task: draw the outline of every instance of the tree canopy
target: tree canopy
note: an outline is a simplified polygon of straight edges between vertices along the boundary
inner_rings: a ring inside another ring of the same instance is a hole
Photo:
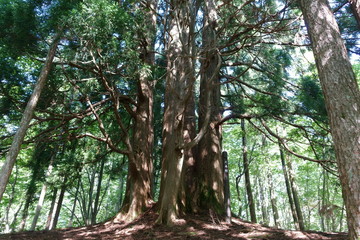
[[[317,10],[308,0],[233,0],[229,1],[135,0],[116,1],[112,0],[0,0],[0,139],[0,162],[2,178],[0,182],[0,231],[4,232],[73,226],[90,225],[113,217],[113,221],[133,220],[156,202],[159,217],[156,222],[171,225],[184,214],[209,212],[223,218],[231,207],[231,215],[268,225],[289,229],[332,231],[349,231],[351,239],[358,239],[360,232],[359,225],[355,223],[360,217],[354,209],[359,202],[354,197],[360,190],[359,184],[351,183],[352,176],[358,174],[360,129],[352,123],[359,123],[359,99],[360,65],[358,12],[355,1],[314,1],[322,7]],[[347,155],[349,160],[345,169],[340,152]],[[30,110],[29,105],[36,93],[39,98]],[[323,17],[323,24],[316,25],[316,16]],[[225,150],[229,159],[224,164]],[[224,169],[228,169],[229,179],[224,174]]]

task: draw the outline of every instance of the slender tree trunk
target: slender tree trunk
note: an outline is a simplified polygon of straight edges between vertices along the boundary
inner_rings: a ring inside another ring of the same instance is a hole
[[[249,169],[249,165],[247,153],[247,140],[246,135],[245,120],[241,118],[241,127],[243,134],[242,138],[243,152],[243,164],[245,176],[245,184],[247,195],[251,221],[252,222],[256,223],[257,222],[256,215],[255,202],[253,196],[251,185],[250,174]]]
[[[7,206],[6,205],[6,210],[4,216],[5,224],[5,228],[4,233],[7,233],[11,231],[11,225],[9,217],[10,209],[12,209],[12,205],[14,201],[15,197],[15,187],[17,183],[18,175],[18,169],[19,168],[15,167],[16,168],[14,180],[12,184],[11,185],[11,192],[9,198],[9,202]],[[21,205],[19,209],[20,209],[22,205]]]
[[[230,189],[229,172],[228,159],[228,155],[226,151],[225,150],[222,154],[223,163],[224,169],[224,191],[225,209],[225,213],[226,221],[227,223],[231,223],[231,202]]]
[[[105,159],[107,158],[103,158],[101,161],[100,170],[98,178],[96,193],[95,198],[93,209],[91,216],[91,224],[95,224],[96,223],[96,219],[99,209],[99,203],[101,191],[101,187],[103,175],[104,166],[105,164]]]
[[[283,151],[281,146],[279,142],[279,147],[280,155],[282,166],[284,177],[286,188],[287,193],[291,211],[292,215],[294,221],[295,229],[298,230],[300,229],[295,207],[292,193],[290,181],[289,180],[288,171],[286,167],[285,159]]]
[[[260,177],[259,176],[257,180],[258,182],[259,190],[260,202],[262,215],[263,223],[268,226],[269,222],[267,202],[265,197],[265,193],[264,186]]]
[[[42,189],[40,195],[38,203],[36,208],[35,213],[30,230],[35,230],[36,225],[43,205],[46,193],[47,187],[46,183],[43,183]],[[51,159],[48,168],[47,172],[45,176],[45,179],[49,177],[52,171],[53,167],[53,162],[56,154],[54,154]]]
[[[89,186],[88,197],[87,208],[85,204],[85,225],[91,225],[92,216],[93,210],[93,198],[95,182],[95,178],[96,172],[95,168],[93,168],[90,173],[88,171]]]
[[[239,186],[240,184],[241,176],[237,176],[236,179],[236,184],[237,198],[239,203],[238,216],[241,218],[243,208],[242,210],[242,199],[240,191],[240,186]]]
[[[271,206],[273,214],[274,223],[275,227],[279,228],[280,227],[279,216],[277,205],[277,201],[276,196],[274,193],[273,179],[272,178],[271,174],[268,174],[269,188],[269,192],[271,204]]]
[[[242,202],[243,198],[242,198],[240,190],[240,186],[241,178],[244,173],[242,170],[242,162],[243,162],[240,157],[238,161],[238,170],[240,173],[240,174],[236,176],[236,188],[238,201],[239,203],[238,215],[241,219],[242,213]],[[246,196],[245,199],[246,201]]]
[[[66,185],[67,179],[65,176],[63,183],[63,187],[62,185],[61,189],[55,213],[52,226],[51,229],[56,229],[58,221],[60,215],[60,211],[62,207],[62,204],[64,197],[66,189]]]
[[[36,162],[34,166],[32,166],[32,172],[31,179],[30,181],[27,189],[25,202],[23,211],[22,215],[22,219],[19,228],[20,231],[23,231],[25,227],[27,221],[28,213],[30,205],[32,202],[34,195],[36,191],[36,181],[38,180],[39,176],[39,172],[41,171],[40,166],[40,158],[37,156],[34,157],[36,158],[35,160]]]
[[[300,203],[298,195],[297,184],[296,186],[295,178],[294,174],[292,170],[292,166],[290,161],[287,161],[288,172],[289,180],[291,187],[293,197],[294,201],[295,208],[298,221],[300,230],[303,231],[305,230],[303,216],[301,209]]]
[[[328,202],[327,189],[326,191],[327,185],[327,173],[325,169],[323,169],[323,173],[322,176],[323,176],[321,200],[321,204],[319,204],[319,215],[320,215],[322,231],[326,231],[327,230],[325,224],[325,220],[324,208],[325,210],[328,204]]]
[[[46,80],[49,74],[56,51],[60,36],[60,33],[55,36],[55,37],[47,55],[45,62],[32,94],[28,102],[22,117],[19,128],[16,133],[14,137],[10,148],[6,156],[5,162],[1,169],[0,176],[0,203],[5,189],[10,177],[11,173],[22,144],[24,138],[34,111],[40,96],[42,90],[45,85]]]
[[[11,227],[11,232],[15,232],[16,226],[15,224],[17,220],[17,217],[22,207],[22,205],[21,203],[18,209],[15,213],[12,221],[10,225]]]
[[[198,124],[200,129],[206,126],[206,131],[198,146],[198,156],[196,166],[198,177],[198,191],[200,208],[205,209],[212,209],[218,214],[225,215],[224,188],[224,175],[222,156],[222,129],[221,125],[217,125],[222,116],[222,109],[220,97],[220,80],[219,75],[221,60],[219,52],[217,48],[217,40],[216,29],[218,18],[216,4],[214,0],[205,1],[204,8],[204,23],[202,39],[203,53],[201,62],[200,75],[199,118]],[[208,112],[210,112],[210,120],[206,121]]]
[[[82,178],[80,178],[80,182],[79,195],[78,200],[81,214],[83,222],[84,222],[86,226],[87,222],[88,217],[89,218],[88,214],[87,205],[86,192],[84,188],[84,184],[83,183]]]
[[[46,193],[47,186],[45,182],[42,187],[40,195],[37,206],[35,212],[35,213],[30,230],[33,231],[35,230],[38,219],[40,215],[41,210],[43,205]]]
[[[78,196],[80,185],[80,180],[81,176],[79,176],[78,183],[77,185],[75,194],[74,199],[73,207],[71,211],[71,215],[69,220],[68,227],[72,227],[73,225],[73,219],[75,215],[76,203],[78,200]]]
[[[325,100],[326,107],[330,122],[330,126],[339,170],[340,180],[342,186],[343,196],[346,208],[349,234],[351,240],[358,240],[360,237],[360,168],[360,92],[347,52],[334,16],[326,0],[299,0],[307,27],[310,35],[314,54],[321,84]]]
[[[58,189],[56,187],[53,191],[52,201],[51,202],[50,209],[48,215],[46,224],[45,228],[46,230],[50,230],[52,227],[53,212],[55,207],[57,197],[57,193]]]

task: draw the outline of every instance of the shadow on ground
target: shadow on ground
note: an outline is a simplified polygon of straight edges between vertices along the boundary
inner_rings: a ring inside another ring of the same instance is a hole
[[[118,239],[131,240],[180,239],[222,239],[227,240],[231,239],[248,240],[290,240],[294,239],[298,240],[302,239],[307,240],[348,240],[347,233],[328,233],[309,231],[306,232],[285,230],[273,228],[251,223],[235,218],[232,219],[232,223],[228,224],[215,220],[209,214],[193,215],[188,215],[171,227],[154,224],[158,214],[152,209],[150,209],[138,219],[129,223],[122,222],[118,223],[108,222],[81,228],[71,228],[48,231],[37,231],[16,233],[0,235],[0,240],[58,240],[63,239],[74,240],[111,240]]]

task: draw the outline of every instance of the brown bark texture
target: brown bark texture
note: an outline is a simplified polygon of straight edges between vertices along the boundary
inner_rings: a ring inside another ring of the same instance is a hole
[[[217,48],[217,43],[216,26],[218,18],[216,11],[216,5],[214,0],[205,1],[204,8],[204,28],[202,37],[203,41],[203,54],[201,64],[200,77],[199,120],[199,129],[205,128],[206,130],[204,135],[200,141],[198,147],[198,157],[196,162],[196,166],[198,179],[198,188],[199,206],[203,209],[211,209],[220,214],[225,214],[224,195],[224,181],[222,155],[222,130],[221,126],[216,124],[220,121],[222,114],[222,110],[220,98],[220,93],[219,74],[221,61],[219,52]]]
[[[162,170],[159,200],[159,204],[160,208],[158,222],[170,225],[175,222],[178,216],[178,210],[177,200],[180,183],[184,157],[184,141],[183,137],[184,121],[186,107],[191,96],[195,78],[193,71],[193,59],[191,55],[193,42],[191,34],[191,23],[194,16],[194,7],[191,1],[172,0],[170,3],[170,18],[168,31],[169,35],[167,50],[167,71],[165,93],[165,108],[163,120],[163,145]]]
[[[330,126],[334,144],[340,178],[346,209],[349,234],[351,240],[356,240],[360,239],[360,91],[343,41],[341,37],[337,23],[327,1],[323,0],[311,1],[313,0],[300,0],[301,6],[310,36],[319,76],[325,100],[326,107],[330,122]]]
[[[178,201],[179,207],[181,211],[186,213],[197,212],[198,210],[196,193],[197,185],[197,177],[195,169],[197,146],[193,146],[195,147],[189,149],[185,149],[184,154],[184,161],[182,170],[180,187],[179,192]],[[184,123],[183,136],[185,144],[189,143],[194,139],[196,135],[195,106],[195,94],[193,91],[187,105],[184,119]]]
[[[128,174],[124,201],[120,212],[115,220],[124,220],[131,221],[147,209],[152,201],[153,161],[152,155],[154,135],[153,128],[153,87],[154,83],[151,79],[149,73],[140,71],[137,87],[137,105],[135,113],[135,119],[134,133],[131,145],[128,144],[129,151],[128,158]],[[141,55],[140,55],[142,63],[151,67],[154,63],[154,43],[156,27],[156,15],[154,11],[156,10],[156,1],[152,0],[147,0],[143,8],[146,13],[145,17],[148,24],[145,32],[137,34],[142,38]]]

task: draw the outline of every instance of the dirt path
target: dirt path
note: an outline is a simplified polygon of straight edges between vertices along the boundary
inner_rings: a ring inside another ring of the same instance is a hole
[[[290,231],[266,227],[259,224],[254,224],[235,218],[232,219],[232,223],[228,224],[215,220],[208,215],[189,215],[180,220],[172,227],[168,227],[154,224],[157,214],[152,210],[150,210],[138,219],[130,223],[116,223],[108,222],[86,227],[62,229],[50,231],[42,231],[26,232],[0,235],[0,240],[7,240],[11,239],[18,240],[58,240],[62,239],[103,240],[125,239],[125,240],[182,239],[222,239],[226,240],[230,239],[251,240],[289,240],[293,239],[316,240],[348,240],[347,234],[343,233],[302,232],[298,231]]]

